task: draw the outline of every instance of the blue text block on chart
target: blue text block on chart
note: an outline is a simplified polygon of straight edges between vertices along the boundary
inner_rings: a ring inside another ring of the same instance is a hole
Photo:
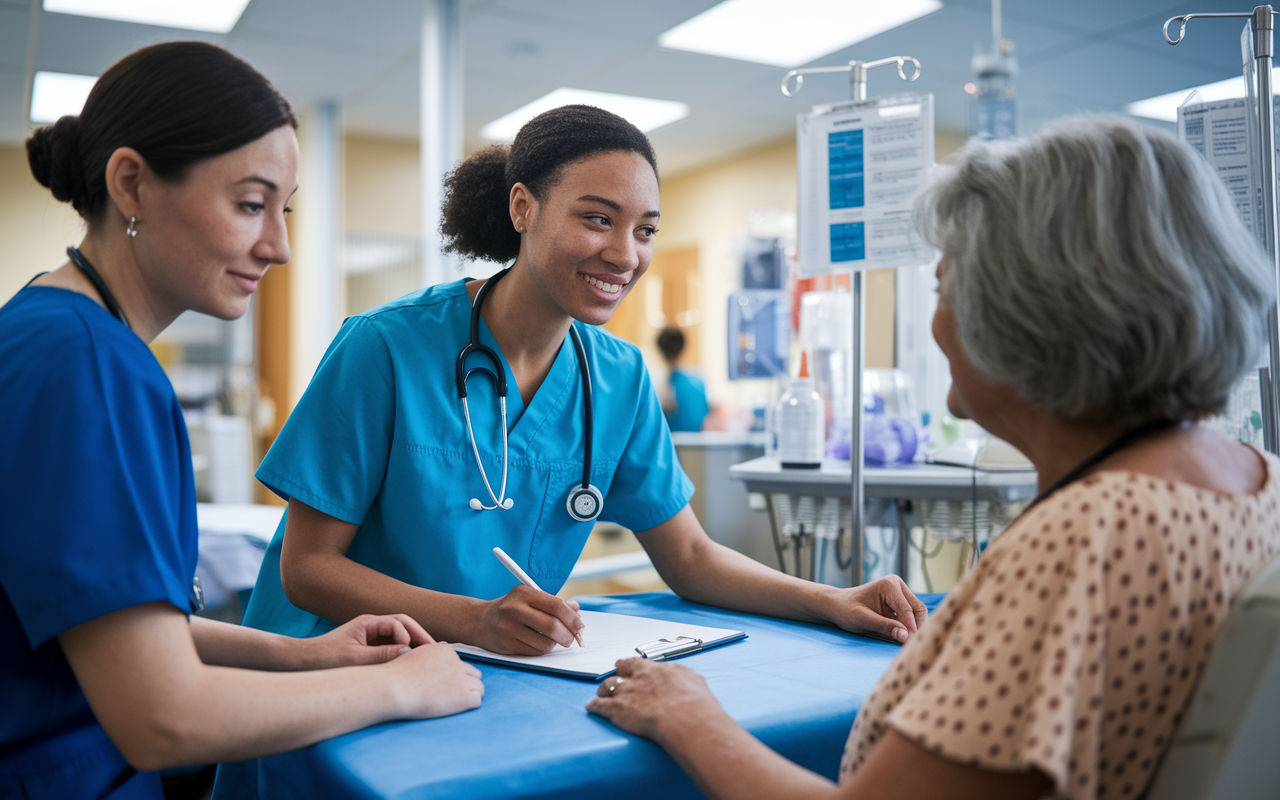
[[[865,260],[865,233],[864,222],[834,224],[830,226],[830,260],[834,263]]]
[[[828,134],[829,209],[859,208],[865,205],[863,131],[859,129]]]

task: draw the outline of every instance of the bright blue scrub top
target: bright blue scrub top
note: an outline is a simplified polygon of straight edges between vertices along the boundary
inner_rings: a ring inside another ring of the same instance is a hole
[[[671,388],[676,402],[676,409],[665,416],[672,431],[691,432],[701,431],[703,422],[709,410],[704,383],[700,377],[688,371],[676,369],[670,373]]]
[[[548,592],[558,592],[574,565],[594,524],[572,520],[566,506],[569,490],[581,482],[584,438],[583,393],[575,349],[567,335],[544,382],[525,409],[515,378],[482,319],[480,340],[501,355],[508,386],[509,465],[507,495],[515,503],[510,510],[475,511],[468,504],[473,497],[492,505],[475,460],[455,385],[455,359],[469,340],[470,301],[463,280],[425,289],[346,320],[304,394],[255,475],[282,498],[291,498],[359,527],[347,554],[352,560],[415,586],[488,600],[505,595],[517,582],[490,551],[501,546]],[[670,519],[688,503],[694,488],[679,465],[658,401],[637,348],[596,327],[577,323],[592,374],[594,398],[593,484],[606,496],[601,519],[643,531]],[[296,636],[319,635],[334,625],[290,604],[280,585],[280,554],[285,524],[283,519],[268,549],[244,619],[246,625]],[[500,485],[502,448],[499,407],[491,380],[477,372],[468,384],[470,412],[477,443],[495,493]],[[489,366],[488,360],[473,354],[467,366]]]
[[[168,379],[145,343],[95,302],[77,293],[53,287],[27,287],[0,308],[0,485],[5,499],[0,544],[0,798],[162,797],[157,773],[134,773],[95,718],[55,637],[73,627],[122,608],[164,600],[188,613],[197,558],[196,502],[190,451],[182,412]]]

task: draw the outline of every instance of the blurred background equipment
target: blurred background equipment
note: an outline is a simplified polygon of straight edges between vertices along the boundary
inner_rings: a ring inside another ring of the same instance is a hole
[[[969,105],[969,132],[971,137],[981,140],[997,140],[1014,138],[1018,131],[1014,80],[1019,73],[1013,42],[1003,38],[1002,0],[991,0],[992,36],[992,50],[988,52],[976,51],[971,61],[974,81],[965,85],[965,90],[971,97]]]

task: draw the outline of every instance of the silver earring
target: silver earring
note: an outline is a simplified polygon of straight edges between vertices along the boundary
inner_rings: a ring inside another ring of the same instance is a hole
[[[128,237],[133,238],[137,236],[136,223],[136,217],[131,217],[125,232]]]

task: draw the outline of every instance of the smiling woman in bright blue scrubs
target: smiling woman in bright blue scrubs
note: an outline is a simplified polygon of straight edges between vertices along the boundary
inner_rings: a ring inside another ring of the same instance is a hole
[[[469,341],[469,321],[483,282],[462,280],[418,292],[348,319],[256,475],[291,505],[270,546],[247,612],[246,624],[299,636],[319,634],[357,614],[393,608],[407,613],[443,640],[475,644],[497,652],[532,654],[570,643],[583,626],[574,604],[556,598],[594,524],[570,515],[569,496],[582,485],[587,428],[582,368],[589,368],[593,414],[590,482],[604,499],[601,517],[635,531],[666,583],[688,599],[741,610],[835,624],[854,631],[872,631],[905,640],[924,618],[924,608],[897,577],[844,591],[791,578],[710,541],[687,505],[694,489],[677,462],[667,425],[637,348],[599,329],[648,268],[659,218],[657,164],[648,138],[624,119],[591,106],[568,106],[541,114],[522,128],[511,147],[491,147],[470,157],[448,178],[443,230],[453,252],[512,265],[500,279],[490,278],[478,325],[479,341],[493,350],[506,378],[509,508],[490,508],[503,499],[502,421],[493,381],[477,372],[466,385],[475,452],[456,384],[455,361]],[[518,584],[490,552],[499,545],[529,572],[545,593]],[[491,363],[473,352],[465,364],[471,370]],[[583,343],[580,357],[570,326]]]
[[[325,638],[291,639],[197,617],[197,519],[190,447],[179,401],[148,344],[181,313],[191,309],[230,320],[245,313],[256,284],[271,264],[289,261],[285,214],[299,171],[295,121],[286,101],[251,66],[214,45],[178,41],[145,48],[121,60],[98,79],[81,112],[37,131],[26,144],[33,176],[84,217],[87,233],[62,267],[38,276],[0,308],[0,481],[6,502],[0,549],[0,798],[162,798],[158,769],[263,757],[384,720],[438,716],[476,707],[483,691],[477,672],[406,617],[357,617]]]

